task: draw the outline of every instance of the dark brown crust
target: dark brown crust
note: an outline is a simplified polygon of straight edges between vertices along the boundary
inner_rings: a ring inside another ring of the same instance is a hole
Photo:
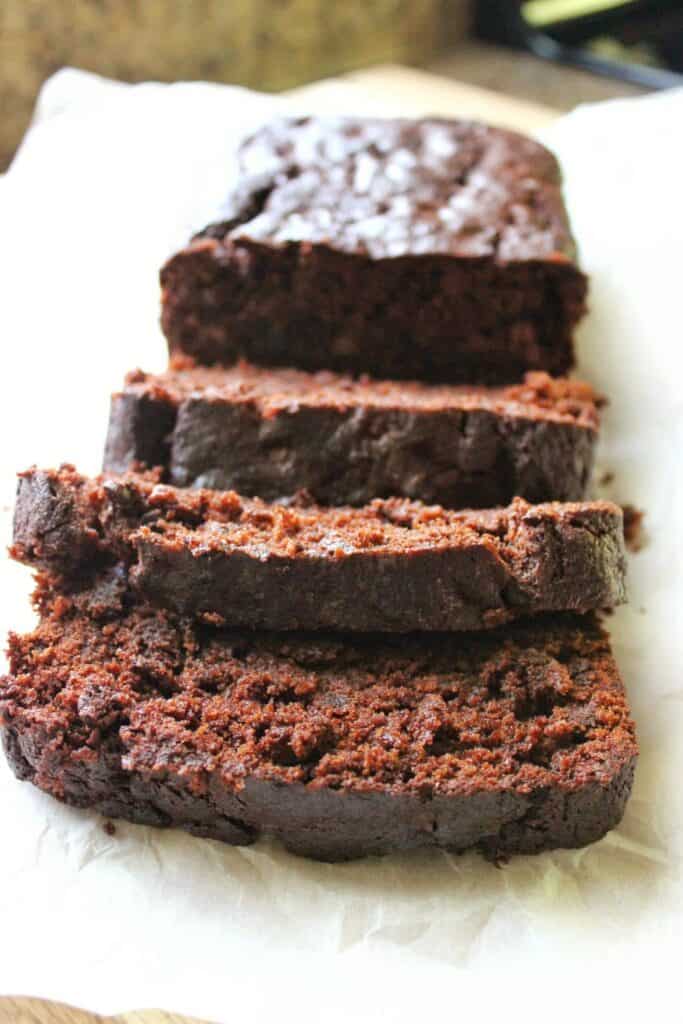
[[[555,158],[539,144],[513,133],[471,122],[438,120],[300,119],[269,124],[244,143],[240,152],[240,184],[210,225],[168,261],[161,271],[162,323],[171,351],[182,351],[205,363],[232,363],[242,356],[258,363],[441,381],[517,381],[528,368],[563,374],[573,363],[572,330],[585,310],[586,279],[577,267]]]
[[[10,675],[0,682],[0,715],[6,753],[16,774],[65,802],[144,824],[172,826],[235,844],[251,843],[261,833],[275,836],[296,853],[331,861],[426,846],[458,851],[474,847],[492,857],[582,845],[599,838],[620,820],[631,786],[637,750],[624,691],[604,634],[591,618],[558,617],[475,636],[367,637],[243,634],[207,630],[131,603],[123,586],[117,610],[105,601],[100,622],[79,611],[79,601],[49,592],[41,594],[42,623],[32,635],[10,637]]]
[[[549,378],[545,373],[528,374],[524,385],[494,389],[437,386],[353,379],[328,373],[310,374],[290,370],[262,369],[246,364],[230,369],[196,367],[178,360],[169,372],[154,376],[137,371],[129,375],[124,392],[113,395],[103,470],[120,473],[140,464],[163,467],[165,480],[180,486],[229,489],[268,500],[283,500],[304,489],[319,503],[363,505],[374,498],[396,495],[451,507],[489,507],[508,503],[517,495],[533,502],[578,500],[584,497],[591,471],[599,421],[596,394],[583,382]]]
[[[621,509],[606,502],[531,506],[520,500],[500,510],[453,512],[396,499],[378,500],[363,508],[285,508],[223,492],[176,489],[133,474],[115,478],[86,479],[67,466],[58,471],[30,470],[20,478],[15,514],[13,555],[17,559],[73,577],[86,577],[99,565],[127,561],[136,589],[157,605],[185,614],[235,626],[277,630],[430,631],[490,628],[523,616],[550,611],[580,611],[609,607],[624,601],[624,558]]]

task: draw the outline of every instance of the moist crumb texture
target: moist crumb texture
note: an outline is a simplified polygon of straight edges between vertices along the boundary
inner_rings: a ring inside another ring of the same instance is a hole
[[[592,468],[601,399],[585,382],[551,377],[542,372],[528,373],[521,384],[505,387],[447,386],[353,378],[328,372],[311,373],[279,368],[264,369],[244,362],[231,368],[200,367],[187,357],[175,357],[168,372],[156,376],[138,371],[129,374],[123,391],[113,395],[103,469],[119,473],[143,464],[161,468],[165,481],[183,486],[229,489],[268,500],[288,499],[303,489],[320,503],[361,505],[377,497],[401,496],[451,507],[485,507],[509,503],[517,495],[533,502],[584,498]]]
[[[205,363],[233,363],[241,356],[258,363],[440,381],[512,382],[530,368],[561,374],[573,364],[572,329],[585,311],[586,279],[577,266],[555,158],[541,145],[515,133],[467,121],[298,118],[271,123],[243,143],[239,155],[239,186],[229,195],[214,221],[162,267],[162,323],[171,351],[182,351]]]
[[[95,589],[70,596],[55,592],[45,576],[36,597],[42,620],[33,634],[10,637],[10,674],[0,681],[0,719],[6,752],[17,775],[67,803],[96,809],[107,817],[162,826],[174,825],[234,844],[250,843],[263,832],[277,837],[292,851],[330,861],[429,845],[457,851],[475,847],[491,857],[581,845],[599,838],[619,821],[630,789],[637,750],[624,692],[605,634],[591,617],[552,617],[483,634],[386,637],[233,632],[202,626],[137,603],[119,571],[116,584],[104,576]]]
[[[607,502],[531,505],[519,499],[505,509],[454,512],[401,499],[377,500],[362,508],[274,505],[228,492],[177,489],[145,476],[84,478],[68,465],[53,471],[30,470],[20,478],[15,515],[13,557],[82,584],[97,570],[121,562],[128,566],[134,587],[155,604],[217,624],[272,629],[329,629],[367,632],[490,628],[521,616],[550,611],[585,611],[616,605],[624,599],[624,553],[621,509]]]

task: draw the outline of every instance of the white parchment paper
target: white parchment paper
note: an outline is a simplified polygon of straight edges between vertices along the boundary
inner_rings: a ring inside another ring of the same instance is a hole
[[[109,837],[97,815],[66,809],[0,768],[0,993],[48,996],[104,1012],[156,1005],[221,1021],[408,1021],[420,1017],[522,1020],[613,1017],[677,1019],[680,1009],[683,818],[683,541],[683,332],[680,240],[683,233],[683,91],[582,108],[554,124],[547,137],[563,162],[571,212],[585,267],[592,276],[592,312],[580,336],[581,372],[610,395],[600,466],[615,475],[605,494],[646,508],[647,544],[630,562],[631,605],[611,618],[615,650],[632,698],[642,752],[633,796],[621,827],[590,848],[515,860],[501,871],[471,855],[415,854],[334,866],[309,863],[265,842],[247,850],[121,823]],[[228,87],[199,84],[122,86],[68,70],[46,83],[34,127],[0,189],[0,331],[3,349],[0,413],[0,498],[6,537],[16,469],[71,460],[83,470],[97,472],[111,392],[134,365],[163,368],[166,349],[158,330],[158,267],[167,253],[207,218],[226,188],[234,139],[286,102]],[[28,573],[4,560],[0,580],[0,630],[29,628]],[[399,111],[386,96],[359,106],[355,88],[347,112]],[[334,101],[343,110],[343,84]]]

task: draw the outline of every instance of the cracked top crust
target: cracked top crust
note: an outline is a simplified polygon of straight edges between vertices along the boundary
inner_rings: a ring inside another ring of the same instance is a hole
[[[539,143],[513,132],[470,121],[438,119],[409,120],[297,118],[268,123],[242,144],[238,160],[243,183],[231,194],[215,222],[196,235],[195,246],[205,238],[280,246],[299,242],[378,259],[420,255],[440,255],[474,259],[488,258],[497,263],[541,261],[574,262],[575,249],[561,194],[560,172],[555,157]]]

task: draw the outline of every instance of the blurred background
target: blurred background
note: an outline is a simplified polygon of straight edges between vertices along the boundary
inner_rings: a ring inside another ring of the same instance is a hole
[[[0,169],[7,166],[29,121],[38,90],[47,76],[67,64],[126,81],[195,79],[235,83],[275,91],[372,64],[398,61],[567,110],[579,102],[635,93],[683,82],[683,3],[677,0],[434,0],[86,0],[0,0]]]

